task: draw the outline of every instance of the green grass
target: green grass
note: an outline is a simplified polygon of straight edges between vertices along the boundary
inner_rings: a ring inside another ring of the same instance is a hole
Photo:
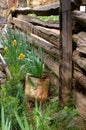
[[[55,20],[55,21],[59,21],[59,15],[55,15],[47,16],[37,16],[34,14],[29,14],[29,16],[35,17],[40,19],[44,21]]]
[[[59,21],[59,16],[55,16],[51,15],[52,16],[38,16],[36,17],[44,21],[54,20]]]

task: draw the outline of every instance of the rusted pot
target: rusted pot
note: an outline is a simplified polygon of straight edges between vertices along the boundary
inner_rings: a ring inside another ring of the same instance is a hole
[[[25,88],[25,95],[31,99],[36,99],[38,101],[42,101],[43,102],[47,100],[49,88],[49,76],[44,76],[40,78],[34,77],[28,74],[26,75]]]

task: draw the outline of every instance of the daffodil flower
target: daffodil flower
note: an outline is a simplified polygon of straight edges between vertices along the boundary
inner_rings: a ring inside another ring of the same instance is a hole
[[[25,56],[22,52],[19,56],[20,60],[21,59],[25,58]]]
[[[12,40],[14,41],[12,42],[15,47],[17,45],[17,41],[16,40]]]
[[[9,49],[6,47],[4,47],[4,51],[7,51]]]

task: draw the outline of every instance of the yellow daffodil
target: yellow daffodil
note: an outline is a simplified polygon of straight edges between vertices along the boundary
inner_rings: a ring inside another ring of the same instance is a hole
[[[15,47],[17,45],[17,41],[16,40],[12,40],[14,41],[12,42]]]
[[[19,56],[20,60],[21,59],[25,58],[25,56],[22,52]]]
[[[6,47],[4,47],[4,51],[7,51],[9,49]]]

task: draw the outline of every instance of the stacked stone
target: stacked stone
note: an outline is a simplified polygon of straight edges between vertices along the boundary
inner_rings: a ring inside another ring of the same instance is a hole
[[[50,4],[57,2],[59,2],[59,0],[48,0],[50,1],[46,0],[27,0],[27,6],[33,6],[31,7],[37,6]]]

